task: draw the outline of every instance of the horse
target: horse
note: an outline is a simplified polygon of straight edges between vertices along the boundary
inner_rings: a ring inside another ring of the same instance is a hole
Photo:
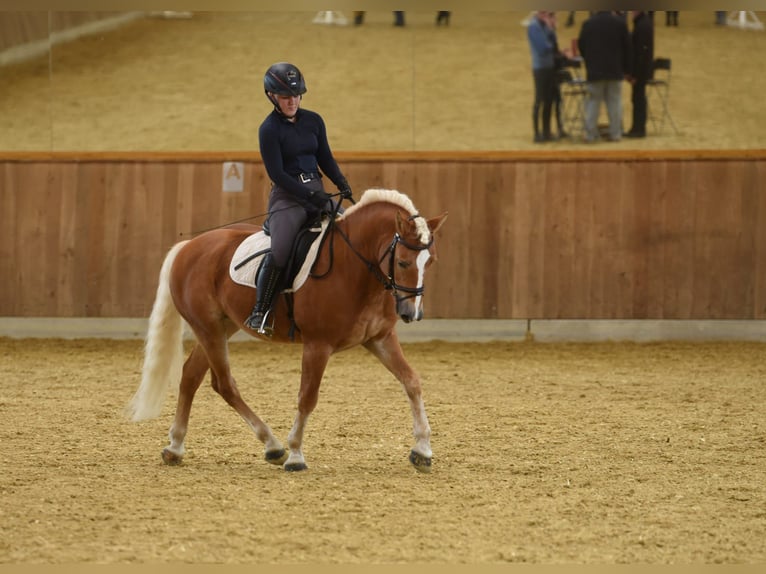
[[[310,275],[296,292],[277,297],[272,310],[274,331],[270,338],[256,333],[243,324],[254,304],[256,289],[233,282],[228,266],[238,245],[261,228],[255,225],[240,223],[204,232],[171,247],[162,263],[156,295],[149,318],[140,385],[126,407],[126,415],[135,422],[158,417],[171,385],[179,385],[175,417],[169,432],[169,445],[162,450],[162,459],[167,466],[181,464],[185,451],[185,440],[193,398],[209,369],[213,389],[244,419],[264,446],[264,460],[292,472],[308,469],[302,449],[307,420],[317,404],[320,384],[331,354],[362,345],[384,365],[402,385],[412,410],[414,443],[408,458],[417,471],[429,473],[432,465],[431,431],[422,396],[421,380],[405,358],[395,329],[398,318],[407,323],[423,319],[424,274],[437,257],[435,236],[447,218],[447,211],[429,220],[420,215],[407,195],[395,190],[369,189],[343,213],[332,219]],[[301,374],[297,412],[287,439],[289,454],[267,424],[251,410],[240,395],[228,361],[228,339],[240,330],[261,339],[302,344]],[[197,340],[187,359],[183,361],[184,321]]]

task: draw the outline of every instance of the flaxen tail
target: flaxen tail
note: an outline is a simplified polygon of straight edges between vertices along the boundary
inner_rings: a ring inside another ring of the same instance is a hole
[[[156,296],[150,317],[145,343],[141,383],[125,410],[125,415],[135,422],[159,416],[170,385],[179,385],[183,363],[183,338],[184,322],[174,305],[170,291],[169,281],[171,267],[179,251],[188,242],[184,241],[173,246],[166,256],[161,269]]]

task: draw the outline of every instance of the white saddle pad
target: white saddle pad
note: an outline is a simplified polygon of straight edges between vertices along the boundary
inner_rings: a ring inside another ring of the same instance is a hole
[[[236,283],[254,288],[256,275],[261,262],[271,245],[271,240],[262,230],[249,236],[238,246],[231,260],[229,270],[231,278]],[[292,287],[283,291],[297,291],[305,282],[309,275],[312,266],[316,258],[321,240],[326,232],[329,221],[326,217],[322,222],[321,229],[316,228],[320,233],[310,247],[304,262],[294,280]],[[263,252],[241,266],[239,265],[254,254]]]

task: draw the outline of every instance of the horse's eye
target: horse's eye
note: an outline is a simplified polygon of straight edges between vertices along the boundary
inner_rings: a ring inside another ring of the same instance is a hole
[[[399,267],[405,269],[407,268],[412,264],[408,262],[403,260],[398,260],[398,262],[397,262]]]

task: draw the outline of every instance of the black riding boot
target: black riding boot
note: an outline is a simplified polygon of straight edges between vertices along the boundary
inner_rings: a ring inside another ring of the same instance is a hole
[[[245,321],[245,326],[260,334],[271,336],[273,332],[272,328],[265,324],[271,309],[274,296],[281,276],[282,268],[274,266],[270,252],[265,258],[261,269],[256,280],[257,298],[256,303],[250,315]]]

